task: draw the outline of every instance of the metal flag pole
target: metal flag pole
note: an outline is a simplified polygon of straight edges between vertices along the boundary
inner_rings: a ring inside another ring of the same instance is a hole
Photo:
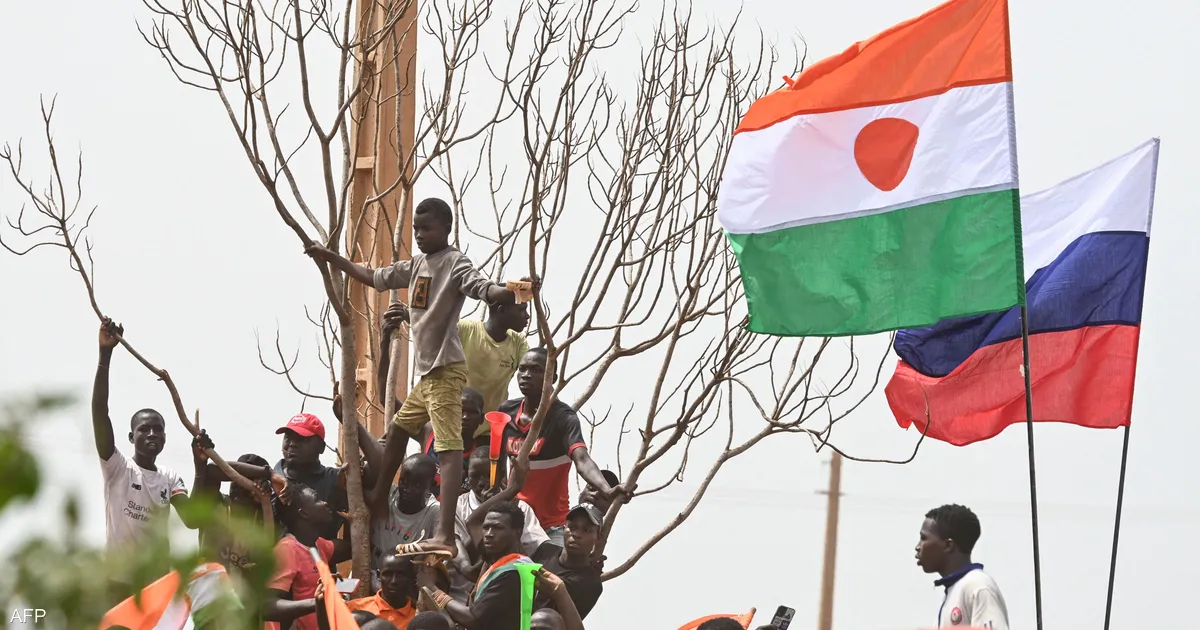
[[[1027,435],[1032,533],[1036,619],[1036,629],[1042,630],[1042,593],[1041,589],[1039,529],[1033,420],[1033,411],[1030,366],[1028,310],[1026,305],[1022,305],[1020,315],[1021,315],[1023,359],[1023,371],[1025,390],[1026,421]]]
[[[1129,415],[1129,422],[1124,428],[1123,440],[1114,523],[1113,541],[1105,611],[1104,630],[1109,630],[1111,618],[1119,541],[1119,533],[1123,509],[1123,502],[1128,458],[1129,434],[1131,427],[1133,396],[1133,384],[1131,380]],[[1152,171],[1152,175],[1147,223],[1147,239],[1151,228],[1155,195],[1158,161],[1158,138],[1155,138]],[[1140,346],[1140,328],[1139,338],[1134,350],[1134,369],[1136,374],[1137,359]],[[1144,305],[1145,280],[1143,277],[1143,291],[1139,313]],[[1148,262],[1149,249],[1147,245],[1146,257]]]
[[[1043,630],[1040,547],[1033,420],[1032,385],[1031,381],[1028,307],[1026,303],[1023,246],[1021,222],[1021,205],[1019,193],[1019,176],[1012,73],[1011,27],[1007,0],[1003,4],[1005,24],[1004,28],[1006,68],[1009,79],[1007,86],[1008,127],[1012,180],[1014,184],[1013,201],[1016,220],[1016,255],[1019,262],[1017,271],[1021,294],[1020,311],[1023,365],[1022,370],[1024,381],[1031,513],[1034,574],[1036,630]]]
[[[1116,505],[1111,559],[1105,613],[1104,630],[1108,630],[1110,626],[1116,570],[1120,528],[1122,513],[1128,455],[1129,437],[1130,426],[1126,425],[1124,429],[1124,433]]]

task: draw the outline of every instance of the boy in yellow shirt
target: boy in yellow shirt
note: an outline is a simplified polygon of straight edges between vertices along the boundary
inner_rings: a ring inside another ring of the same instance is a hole
[[[459,333],[467,364],[467,385],[483,395],[484,413],[497,410],[501,403],[508,399],[509,385],[515,374],[520,360],[529,349],[525,332],[530,320],[528,304],[497,303],[488,305],[488,316],[485,321],[473,320],[460,320]],[[476,435],[486,434],[488,428],[485,423]]]

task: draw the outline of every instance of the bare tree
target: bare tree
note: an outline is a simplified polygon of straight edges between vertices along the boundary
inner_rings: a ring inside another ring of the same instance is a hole
[[[329,1],[223,2],[184,0],[144,0],[155,19],[141,29],[145,41],[159,51],[170,70],[183,83],[215,94],[245,155],[280,218],[305,246],[317,241],[338,252],[343,238],[357,245],[360,232],[368,227],[396,231],[405,222],[401,216],[394,226],[366,226],[350,218],[367,216],[366,209],[398,196],[401,209],[414,181],[441,155],[483,133],[490,126],[511,116],[514,108],[498,93],[483,120],[467,129],[461,117],[465,71],[478,50],[479,29],[491,16],[490,2],[459,7],[447,2],[444,12],[427,13],[426,29],[442,44],[445,79],[426,91],[415,146],[400,157],[400,175],[389,181],[372,181],[373,194],[356,201],[362,206],[351,210],[350,192],[355,173],[354,151],[358,127],[370,115],[393,109],[400,92],[414,87],[414,77],[383,75],[406,67],[398,57],[406,40],[418,34],[396,28],[406,13],[416,9],[413,0],[375,0],[361,9],[354,0],[338,4]],[[315,264],[337,324],[325,318],[320,326],[334,338],[324,349],[340,356],[335,382],[340,381],[343,399],[341,439],[350,505],[355,575],[368,575],[370,558],[369,513],[364,501],[357,433],[356,351],[351,318],[374,315],[353,312],[351,291],[370,288],[353,286],[343,274],[321,263]],[[376,125],[375,144],[401,151],[396,139],[378,138],[390,126]],[[316,186],[303,179],[302,172],[319,172]],[[350,251],[358,259],[370,259],[374,252]],[[291,370],[280,349],[281,373]],[[332,70],[324,77],[319,67],[332,61]],[[391,77],[395,91],[381,90]],[[288,109],[303,111],[286,119]]]
[[[98,304],[93,280],[95,276],[91,242],[87,232],[97,207],[83,208],[83,155],[78,155],[75,176],[73,181],[60,163],[53,135],[54,100],[48,106],[43,99],[41,110],[49,170],[46,186],[39,190],[33,179],[24,173],[25,159],[23,142],[14,148],[8,143],[0,150],[0,159],[6,163],[10,174],[26,201],[14,220],[10,215],[5,221],[17,236],[16,242],[10,236],[7,242],[0,232],[0,246],[17,256],[24,256],[42,248],[56,248],[65,251],[70,268],[80,277],[93,312],[102,322],[108,319]],[[141,364],[166,386],[181,424],[194,437],[199,435],[200,416],[199,409],[195,410],[194,421],[189,421],[179,390],[167,370],[155,366],[115,329],[109,330],[119,338],[120,344]],[[270,496],[261,492],[255,484],[232,469],[224,459],[212,449],[205,449],[206,454],[230,480],[259,497],[266,527],[271,528],[274,522]]]
[[[691,515],[722,466],[774,434],[805,433],[819,449],[828,444],[833,425],[853,412],[876,387],[884,359],[861,363],[852,340],[768,338],[746,332],[740,275],[716,219],[717,190],[734,130],[750,103],[771,88],[776,75],[795,73],[804,63],[800,52],[784,61],[760,36],[748,49],[734,47],[735,22],[724,28],[700,27],[690,14],[668,7],[642,27],[635,22],[635,5],[621,0],[521,0],[431,0],[420,4],[419,32],[395,30],[413,0],[245,0],[143,0],[156,17],[142,32],[180,81],[214,94],[276,213],[304,245],[318,240],[335,251],[369,226],[347,223],[372,204],[411,197],[414,183],[428,173],[444,183],[457,214],[456,241],[494,274],[539,275],[547,288],[534,299],[538,335],[550,354],[543,397],[571,394],[575,408],[594,407],[616,375],[633,369],[646,387],[612,405],[624,410],[615,448],[625,488],[644,487],[637,494],[659,493],[699,466],[704,478],[682,511],[606,575],[620,576]],[[383,142],[400,153],[401,174],[390,181],[376,181],[362,208],[349,208],[357,125],[414,86],[417,77],[395,76],[396,93],[379,91],[383,72],[401,72],[397,56],[406,38],[421,36],[432,60],[420,81],[414,146]],[[354,337],[350,332],[352,309],[351,288],[341,273],[316,265],[334,317],[320,320],[333,339],[321,349],[343,390],[343,439],[355,545],[355,574],[366,570],[368,529],[358,464]],[[699,438],[712,434],[720,453],[707,463],[697,462]],[[613,74],[614,48],[641,50],[636,71],[626,60]],[[618,503],[609,510],[598,555],[623,507]],[[394,259],[399,256],[403,216],[392,225]],[[531,433],[539,433],[548,404],[535,416]],[[293,364],[279,348],[282,373]],[[369,19],[354,23],[362,1]],[[518,460],[526,463],[532,438]]]

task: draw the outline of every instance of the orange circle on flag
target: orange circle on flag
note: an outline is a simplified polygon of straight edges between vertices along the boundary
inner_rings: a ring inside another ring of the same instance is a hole
[[[854,150],[855,160],[864,177],[874,186],[883,191],[890,191],[898,187],[907,175],[912,159],[919,134],[919,127],[908,121],[897,118],[880,118],[869,123],[861,129],[855,141]]]

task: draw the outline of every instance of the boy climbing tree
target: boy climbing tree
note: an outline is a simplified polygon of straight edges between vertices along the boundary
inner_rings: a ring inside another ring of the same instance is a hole
[[[448,243],[453,223],[452,210],[442,199],[428,198],[416,206],[413,219],[414,239],[421,253],[385,268],[373,269],[359,265],[316,243],[306,248],[305,253],[346,273],[349,277],[380,290],[410,288],[409,314],[415,371],[418,381],[389,426],[382,465],[377,482],[367,498],[373,512],[381,513],[386,509],[387,491],[405,455],[407,438],[417,436],[427,421],[433,425],[443,491],[438,533],[428,540],[403,546],[402,555],[420,555],[434,553],[444,557],[454,557],[454,513],[461,484],[463,449],[461,396],[467,380],[467,367],[457,325],[467,296],[492,304],[516,304],[516,295],[504,286],[491,281],[474,267],[468,257]]]

